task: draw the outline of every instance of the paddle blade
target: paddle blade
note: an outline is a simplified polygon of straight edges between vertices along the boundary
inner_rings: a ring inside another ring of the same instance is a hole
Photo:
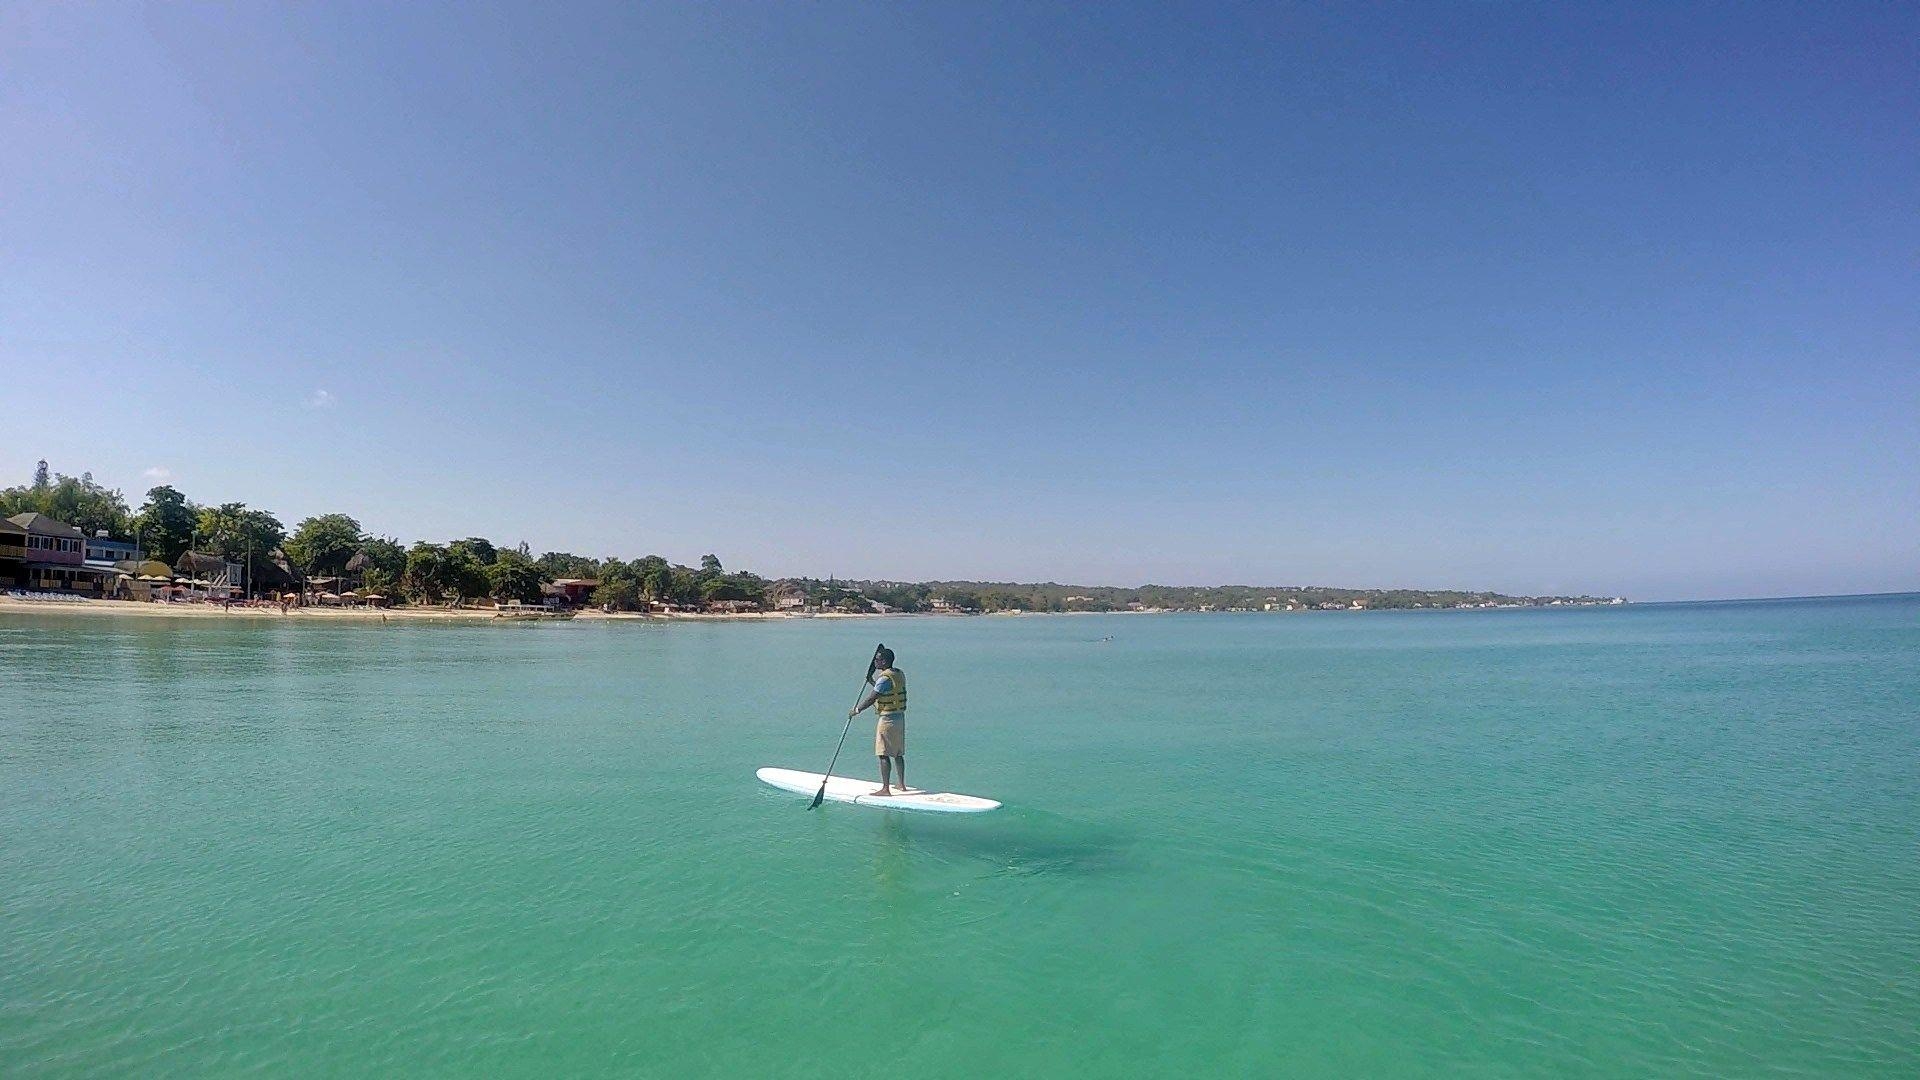
[[[824,779],[821,787],[812,800],[808,808],[810,810],[817,808],[822,804],[826,788],[826,782]]]

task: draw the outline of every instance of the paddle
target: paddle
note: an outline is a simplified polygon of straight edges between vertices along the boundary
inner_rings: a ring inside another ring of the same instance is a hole
[[[809,806],[809,810],[819,807],[823,801],[827,785],[832,775],[832,771],[837,762],[837,758],[842,749],[855,714],[850,713],[838,745],[818,791]],[[876,669],[879,653],[885,647],[883,643],[877,646],[863,679],[860,693],[856,696],[855,707],[857,708]]]

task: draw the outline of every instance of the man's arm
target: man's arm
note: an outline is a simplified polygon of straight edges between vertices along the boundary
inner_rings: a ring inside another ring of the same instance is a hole
[[[883,676],[867,688],[856,707],[849,714],[850,718],[872,706],[881,692],[891,691],[891,680]]]

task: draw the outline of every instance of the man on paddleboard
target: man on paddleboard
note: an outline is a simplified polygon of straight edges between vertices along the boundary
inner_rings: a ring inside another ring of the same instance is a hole
[[[875,750],[879,763],[881,787],[870,794],[877,796],[890,796],[894,794],[890,781],[890,767],[898,772],[900,793],[908,792],[904,757],[906,722],[906,680],[903,672],[894,667],[895,656],[892,650],[882,647],[875,654],[875,668],[868,687],[857,706],[849,713],[849,719],[870,707],[876,707],[877,720]]]

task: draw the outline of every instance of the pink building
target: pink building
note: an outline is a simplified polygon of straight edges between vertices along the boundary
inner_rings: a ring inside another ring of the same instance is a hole
[[[0,519],[0,587],[11,588],[21,586],[25,582],[28,534],[24,528],[8,519]]]
[[[17,514],[8,520],[25,532],[24,584],[27,588],[104,595],[106,583],[111,579],[111,572],[85,566],[85,536],[79,529],[35,512]]]

